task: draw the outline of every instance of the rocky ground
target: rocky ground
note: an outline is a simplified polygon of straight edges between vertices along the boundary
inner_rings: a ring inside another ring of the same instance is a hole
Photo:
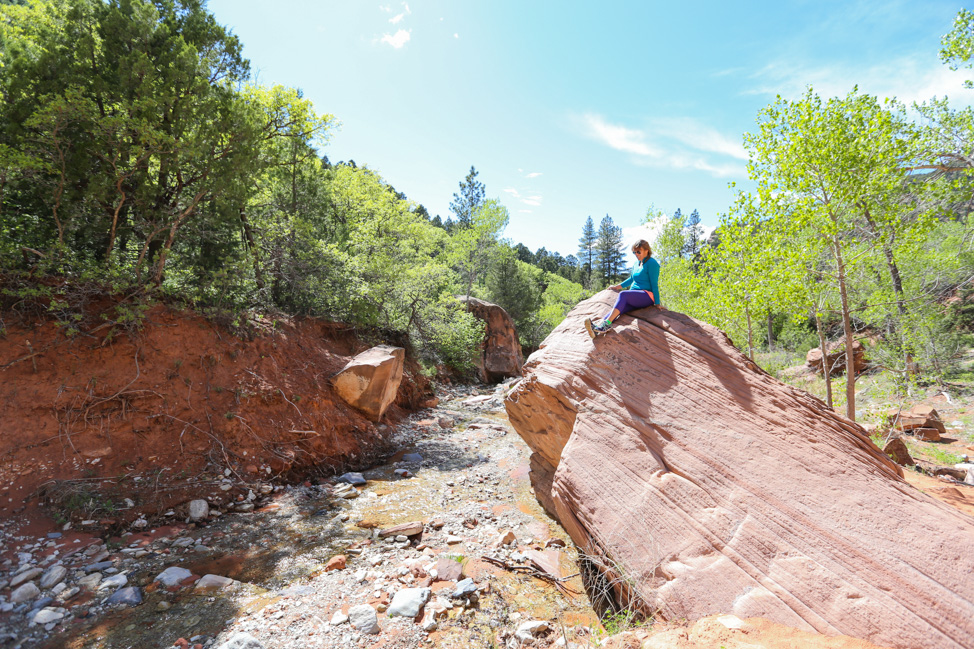
[[[0,538],[6,559],[0,567],[0,647],[88,649],[195,647],[224,649],[366,647],[459,647],[582,646],[683,648],[708,647],[873,647],[864,641],[817,636],[760,621],[743,622],[732,616],[709,617],[691,626],[645,627],[610,637],[630,625],[624,617],[598,619],[579,574],[577,552],[561,528],[542,511],[531,492],[527,470],[528,448],[507,423],[502,401],[508,386],[440,390],[441,405],[402,420],[394,432],[398,452],[382,465],[342,479],[277,487],[255,481],[244,483],[231,471],[222,481],[246,496],[229,512],[202,505],[172,513],[169,525],[139,524],[108,541],[70,529],[30,529],[10,518],[1,523]]]
[[[346,480],[285,486],[250,484],[247,498],[231,513],[192,511],[199,524],[186,520],[160,527],[137,527],[107,542],[68,530],[40,533],[21,529],[10,519],[4,524],[3,544],[16,555],[5,562],[0,602],[0,640],[4,646],[100,648],[194,646],[215,647],[245,633],[265,647],[346,647],[487,646],[563,634],[588,638],[600,628],[576,570],[577,557],[562,530],[541,511],[529,490],[526,447],[508,425],[501,406],[506,385],[480,393],[471,387],[441,392],[441,406],[415,414],[395,428],[398,452],[389,462]]]

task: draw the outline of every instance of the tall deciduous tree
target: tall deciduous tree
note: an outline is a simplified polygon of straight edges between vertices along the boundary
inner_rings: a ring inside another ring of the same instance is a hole
[[[904,186],[912,153],[899,129],[901,124],[872,97],[854,91],[846,97],[823,100],[810,89],[800,100],[788,101],[780,98],[760,113],[758,133],[745,137],[751,156],[749,172],[758,185],[762,205],[767,209],[780,205],[797,227],[809,228],[825,242],[833,257],[835,266],[834,282],[838,292],[846,347],[847,389],[847,416],[854,420],[856,415],[853,346],[853,305],[850,282],[856,268],[870,252],[873,244],[854,236],[855,228],[870,214],[874,219],[880,206]]]

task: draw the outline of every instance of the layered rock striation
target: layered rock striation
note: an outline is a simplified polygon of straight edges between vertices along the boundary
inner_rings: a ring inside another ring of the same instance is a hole
[[[863,430],[808,394],[777,381],[750,362],[719,330],[680,314],[650,307],[622,317],[611,331],[593,342],[584,331],[583,318],[603,314],[616,296],[607,290],[578,305],[525,363],[523,379],[506,400],[510,422],[532,448],[531,475],[538,499],[598,567],[617,597],[669,619],[696,619],[718,612],[765,619],[830,635],[849,634],[884,646],[962,649],[974,639],[974,519],[918,491],[903,480],[901,469],[871,443]]]

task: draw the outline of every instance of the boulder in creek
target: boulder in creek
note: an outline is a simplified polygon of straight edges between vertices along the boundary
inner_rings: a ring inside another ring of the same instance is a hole
[[[844,634],[893,648],[963,649],[974,636],[974,557],[974,519],[908,485],[900,468],[870,441],[863,429],[805,392],[779,382],[749,361],[720,330],[683,315],[651,307],[622,316],[610,332],[592,342],[584,329],[583,318],[600,316],[612,304],[616,294],[605,291],[579,304],[526,362],[524,378],[505,400],[510,421],[532,449],[531,476],[538,500],[554,515],[613,588],[616,599],[668,619],[696,619],[717,613],[760,618],[827,635]]]
[[[364,414],[372,421],[378,422],[388,407],[394,402],[403,374],[405,352],[403,348],[384,345],[379,345],[359,354],[347,363],[345,367],[332,377],[332,384],[338,394],[344,401]]]
[[[457,296],[458,300],[466,305],[474,316],[485,322],[486,327],[485,336],[477,362],[479,378],[486,383],[498,383],[509,377],[520,377],[523,360],[523,356],[517,333],[512,319],[502,307],[473,297]]]

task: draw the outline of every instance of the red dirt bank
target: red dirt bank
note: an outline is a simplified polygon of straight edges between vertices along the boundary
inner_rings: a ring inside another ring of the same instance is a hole
[[[129,522],[141,511],[151,516],[183,502],[212,495],[223,504],[243,498],[251,487],[286,474],[331,473],[360,465],[383,450],[387,427],[375,425],[336,397],[328,379],[356,354],[368,348],[347,326],[310,319],[262,323],[266,331],[252,340],[243,340],[194,314],[157,305],[147,313],[143,330],[135,337],[110,335],[111,327],[98,327],[69,341],[50,321],[31,326],[8,323],[0,344],[0,518],[17,515],[37,503],[51,504],[57,518],[98,519],[107,524]],[[395,404],[386,417],[394,420],[432,396],[426,380],[409,364]],[[227,468],[234,485],[228,492],[218,488]]]

